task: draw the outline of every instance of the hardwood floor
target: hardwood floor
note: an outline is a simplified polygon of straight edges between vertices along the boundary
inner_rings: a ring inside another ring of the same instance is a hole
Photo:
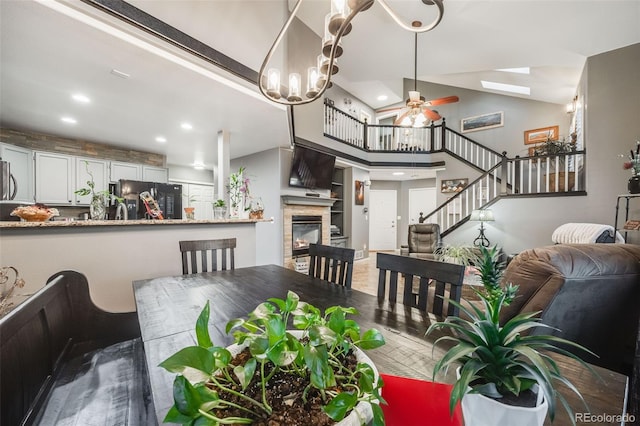
[[[369,252],[369,257],[364,259],[358,260],[354,262],[354,269],[352,281],[352,288],[367,293],[374,295],[377,295],[378,277],[378,270],[376,266],[376,258],[377,252]],[[389,251],[389,253],[393,253],[393,251]]]

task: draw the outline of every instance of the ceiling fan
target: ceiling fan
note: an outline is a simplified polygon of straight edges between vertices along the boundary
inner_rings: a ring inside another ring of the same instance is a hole
[[[444,97],[427,101],[417,90],[417,39],[418,33],[415,33],[414,54],[414,90],[409,92],[409,98],[407,99],[405,107],[397,107],[377,110],[377,113],[389,112],[399,110],[398,116],[394,122],[395,126],[407,126],[420,127],[428,125],[432,121],[436,121],[442,118],[438,112],[429,108],[435,106],[451,103],[458,102],[459,98],[455,96]],[[421,26],[420,21],[413,21],[412,26]]]

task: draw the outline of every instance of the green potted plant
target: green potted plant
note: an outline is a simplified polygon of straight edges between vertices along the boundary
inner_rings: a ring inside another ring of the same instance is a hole
[[[448,245],[446,246],[438,247],[435,252],[437,260],[444,261],[444,262],[460,264],[466,266],[470,266],[474,257],[473,247],[466,245]]]
[[[87,180],[87,187],[81,188],[73,192],[77,195],[82,196],[91,196],[89,208],[90,208],[90,216],[92,220],[101,220],[105,219],[106,213],[106,202],[109,197],[113,197],[120,203],[124,201],[122,198],[114,196],[107,190],[95,190],[95,185],[93,173],[90,171],[88,161],[84,161],[87,175],[89,175],[89,180]]]
[[[226,215],[226,203],[224,199],[219,199],[212,203],[214,204],[213,205],[214,215],[214,219],[224,219]]]
[[[185,194],[183,195],[187,200],[187,207],[183,207],[186,215],[186,219],[191,219],[189,220],[195,219],[195,207],[191,206],[191,204],[198,201],[196,197],[192,195],[190,196],[189,196]]]
[[[259,420],[263,424],[303,424],[307,425],[326,424],[330,419],[339,422],[349,416],[359,419],[358,423],[371,421],[374,426],[385,424],[379,403],[384,401],[380,395],[381,381],[373,365],[360,349],[373,349],[385,344],[382,336],[375,328],[361,333],[358,324],[346,316],[358,312],[353,308],[331,307],[322,312],[317,308],[300,300],[297,294],[289,291],[285,300],[272,298],[258,306],[244,318],[232,319],[226,326],[226,333],[233,332],[235,344],[227,348],[214,345],[208,332],[209,302],[205,305],[196,323],[197,346],[185,347],[159,365],[177,375],[173,386],[174,404],[163,421],[190,425],[249,424]],[[288,331],[286,326],[291,322],[296,330]]]
[[[524,313],[516,316],[500,325],[500,309],[511,302],[516,295],[518,287],[510,283],[503,288],[500,283],[503,263],[498,260],[499,250],[495,247],[488,249],[481,246],[476,265],[483,284],[483,289],[478,291],[483,308],[471,304],[463,305],[451,300],[469,319],[449,316],[445,321],[434,323],[428,328],[427,335],[437,329],[450,330],[452,334],[439,338],[435,344],[446,341],[454,344],[435,365],[433,375],[450,366],[459,365],[458,376],[451,393],[450,408],[451,413],[460,401],[466,426],[503,424],[514,425],[542,425],[548,409],[549,417],[553,421],[556,410],[556,398],[560,400],[575,425],[575,420],[571,408],[563,396],[557,392],[556,383],[561,383],[573,391],[584,401],[579,391],[560,372],[550,353],[558,353],[574,359],[595,374],[592,368],[566,348],[571,348],[591,353],[588,349],[562,338],[549,335],[533,335],[527,334],[536,328],[548,327],[535,317],[540,312]],[[533,406],[528,408],[522,407],[523,400],[528,397],[533,400]]]

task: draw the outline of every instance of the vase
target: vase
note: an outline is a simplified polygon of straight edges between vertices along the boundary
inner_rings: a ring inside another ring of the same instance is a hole
[[[99,197],[93,197],[89,207],[90,213],[90,218],[93,220],[104,220],[106,212],[106,208],[103,200]]]
[[[226,213],[226,207],[213,206],[214,214],[214,219],[225,219]]]
[[[640,176],[636,175],[634,175],[629,179],[628,184],[628,192],[631,194],[636,194],[640,193]]]
[[[190,220],[195,219],[195,208],[193,207],[185,207],[184,210],[186,215],[186,219]]]

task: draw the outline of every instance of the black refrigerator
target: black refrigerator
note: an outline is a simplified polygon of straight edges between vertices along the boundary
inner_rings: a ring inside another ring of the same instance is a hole
[[[128,180],[120,180],[117,185],[116,195],[123,198],[127,209],[127,215],[129,220],[145,219],[151,219],[151,217],[147,212],[145,205],[139,195],[147,190],[156,201],[164,219],[182,219],[182,185]]]

